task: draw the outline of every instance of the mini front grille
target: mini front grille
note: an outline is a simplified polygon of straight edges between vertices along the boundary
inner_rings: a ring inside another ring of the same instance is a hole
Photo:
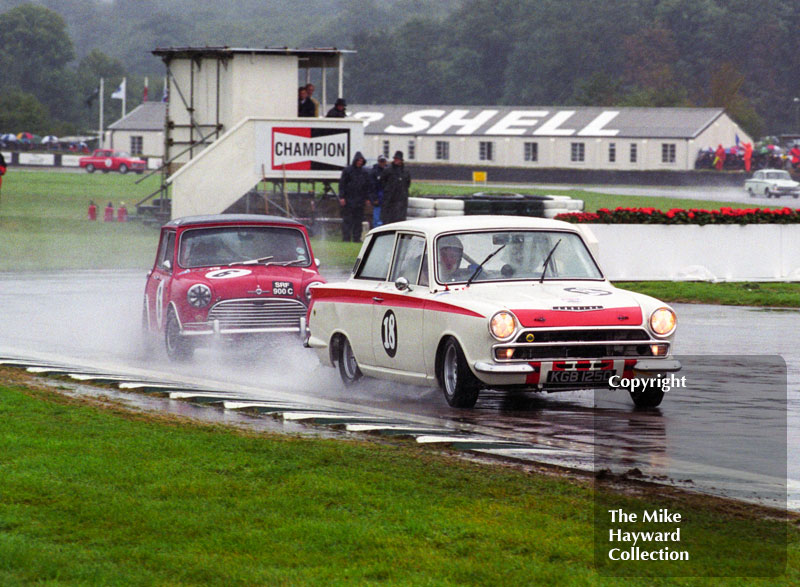
[[[220,329],[250,329],[298,327],[300,318],[306,315],[306,306],[297,300],[287,299],[237,299],[218,302],[209,312],[208,319],[209,323],[219,319]]]
[[[517,343],[538,343],[561,342],[601,342],[624,341],[649,341],[650,337],[646,331],[641,329],[588,329],[566,330],[528,330],[521,333],[516,340]]]
[[[551,309],[559,311],[591,311],[604,309],[604,307],[598,305],[596,306],[555,306]]]

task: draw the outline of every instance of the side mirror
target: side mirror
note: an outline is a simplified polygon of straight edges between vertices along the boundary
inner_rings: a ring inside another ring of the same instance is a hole
[[[411,291],[411,289],[407,278],[403,277],[399,277],[395,282],[395,286],[399,291],[403,291],[407,290]]]
[[[320,259],[315,257],[314,259],[315,265],[316,263],[317,268],[319,268],[321,264]]]
[[[171,261],[167,259],[168,260],[164,260],[162,264],[162,267],[168,271],[171,271],[172,268]]]

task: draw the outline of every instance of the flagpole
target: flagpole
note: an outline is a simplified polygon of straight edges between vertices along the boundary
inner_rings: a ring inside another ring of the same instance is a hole
[[[103,123],[104,96],[104,78],[100,77],[100,81],[99,104],[99,133],[98,148],[104,148]]]
[[[126,114],[126,96],[127,92],[126,83],[126,78],[123,78],[122,86],[123,90],[122,103],[122,118],[124,118]]]

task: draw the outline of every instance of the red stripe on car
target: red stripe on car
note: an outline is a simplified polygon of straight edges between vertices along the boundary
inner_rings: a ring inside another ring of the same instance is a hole
[[[464,315],[474,317],[483,318],[483,315],[467,309],[438,301],[426,300],[403,295],[380,291],[319,288],[315,288],[312,297],[315,303],[327,302],[332,303],[370,304],[384,305],[388,307],[394,307],[413,308]],[[383,302],[377,302],[372,298],[381,298]]]

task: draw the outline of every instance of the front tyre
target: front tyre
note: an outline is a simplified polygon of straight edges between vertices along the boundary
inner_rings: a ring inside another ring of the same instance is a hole
[[[346,386],[352,385],[362,377],[362,373],[358,365],[349,341],[346,337],[342,337],[338,346],[338,366],[341,379]]]
[[[88,173],[94,173],[95,169],[95,166],[92,164],[87,164],[85,168]]]
[[[462,408],[472,408],[477,401],[480,389],[480,383],[468,367],[464,354],[457,341],[453,338],[449,338],[445,344],[442,355],[439,379],[440,386],[447,402],[451,407]]]
[[[652,408],[660,405],[664,396],[664,392],[659,388],[647,388],[646,390],[633,392],[634,391],[629,391],[631,397],[634,403],[637,408]]]
[[[127,165],[123,163],[122,165],[121,163],[118,169],[121,174],[126,174],[128,171],[129,170]]]
[[[170,308],[167,318],[165,329],[165,346],[167,355],[170,360],[177,362],[181,362],[188,361],[193,356],[194,350],[194,344],[189,338],[182,335],[179,322],[174,311]]]

